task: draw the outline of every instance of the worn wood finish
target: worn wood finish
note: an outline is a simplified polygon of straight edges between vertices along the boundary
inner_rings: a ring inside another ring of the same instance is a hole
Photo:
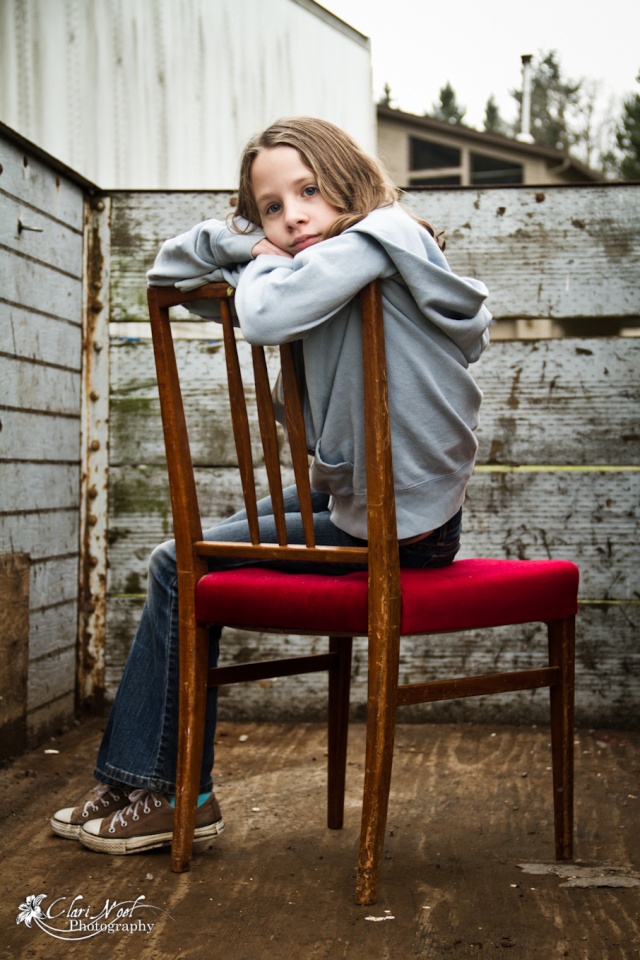
[[[157,385],[154,372],[153,350],[150,342],[119,339],[111,343],[111,383],[112,463],[165,464]],[[228,428],[229,408],[221,327],[216,325],[218,339],[214,341],[179,340],[175,346],[194,464],[213,467],[237,465],[237,455],[232,433]],[[250,345],[241,341],[238,345],[239,358],[243,379],[250,391],[251,367]],[[279,353],[277,348],[266,348],[267,367],[272,382],[279,368]],[[252,453],[256,459],[260,454],[260,447],[254,427],[255,412],[251,406]],[[208,384],[206,394],[202,389],[202,383]],[[135,421],[135,431],[131,430],[131,421]]]
[[[275,525],[279,545],[287,545],[287,535],[284,505],[284,493],[279,452],[279,445],[271,387],[264,348],[252,347],[252,354],[255,388],[256,389],[259,424],[269,488],[273,504]]]
[[[222,302],[222,322],[224,337],[228,387],[232,429],[234,437],[245,506],[252,544],[256,545],[260,544],[256,491],[251,452],[251,442],[248,412],[236,346],[235,335],[228,302]]]
[[[568,338],[527,342],[495,342],[481,357],[473,369],[473,374],[484,393],[478,436],[479,444],[478,463],[498,465],[528,464],[589,466],[595,464],[622,465],[640,463],[640,432],[638,428],[638,412],[640,401],[640,338],[583,339]]]
[[[368,586],[369,602],[367,734],[361,829],[356,888],[356,902],[367,903],[375,901],[385,833],[394,746],[400,645],[401,595],[386,368],[381,284],[371,284],[361,294],[367,485],[367,522],[370,547]]]
[[[113,279],[111,287],[111,308],[113,321],[148,320],[148,314],[144,276],[151,267],[162,244],[167,238],[185,232],[198,222],[211,218],[224,219],[232,210],[230,199],[234,195],[231,191],[209,192],[113,192],[112,197],[114,248],[119,254],[117,275]]]
[[[34,313],[14,304],[2,304],[2,323],[0,323],[0,353],[77,371],[81,370],[81,344],[79,340],[80,325],[75,320],[59,320],[44,314]]]
[[[637,281],[637,264],[640,257],[640,232],[637,225],[640,206],[640,184],[614,185],[601,184],[585,187],[555,187],[451,191],[407,191],[406,202],[411,209],[448,233],[447,255],[455,272],[483,279],[490,291],[489,307],[497,318],[526,318],[547,317],[556,319],[601,318],[637,320],[640,315],[640,288]]]
[[[53,171],[44,160],[38,159],[10,140],[3,137],[0,146],[2,154],[2,189],[11,198],[20,201],[36,215],[44,214],[53,222],[59,221],[81,237],[83,226],[83,214],[82,203],[78,187],[66,178]],[[26,247],[29,253],[42,257],[40,239],[37,234],[27,238],[25,230],[21,238],[27,243],[33,243],[33,247]],[[79,260],[75,259],[73,272],[82,273],[78,270]],[[55,256],[55,250],[46,256]]]
[[[603,601],[637,600],[637,549],[636,528],[640,498],[640,471],[612,472],[605,470],[557,470],[476,471],[468,487],[463,517],[464,529],[460,557],[486,556],[524,559],[569,558],[581,567],[580,599]],[[110,590],[123,592],[130,577],[144,582],[147,558],[154,545],[171,536],[172,528],[164,468],[111,467],[112,499],[110,525],[112,566]],[[232,469],[196,469],[196,483],[206,528],[242,507],[242,495]],[[269,493],[264,472],[258,478],[260,494]]]
[[[510,466],[523,464],[589,466],[596,464],[621,465],[640,463],[640,432],[637,428],[637,412],[640,401],[640,338],[569,338],[564,340],[495,342],[471,369],[484,395],[478,432],[480,465]],[[164,456],[151,344],[140,341],[115,340],[112,344],[112,463],[162,464]],[[232,437],[224,426],[228,413],[221,342],[185,340],[175,343],[195,465],[224,466],[236,463]],[[250,368],[250,346],[240,341],[238,347],[242,374]],[[272,382],[278,367],[277,348],[266,348]],[[205,397],[199,387],[204,378],[211,389]]]
[[[489,307],[497,318],[610,319],[615,328],[618,318],[636,320],[640,315],[640,293],[635,265],[640,257],[640,232],[638,228],[640,184],[601,184],[590,186],[563,186],[450,190],[407,190],[403,199],[410,208],[448,233],[447,255],[455,272],[484,279],[490,291]],[[114,216],[119,232],[116,243],[122,256],[113,287],[113,317],[118,320],[145,320],[144,274],[151,266],[162,241],[209,217],[223,218],[229,211],[229,192],[164,194],[139,192],[114,194]]]
[[[0,219],[0,447],[0,554],[30,554],[28,636],[19,656],[28,656],[28,681],[25,696],[27,736],[34,745],[70,719],[74,712],[78,563],[78,506],[80,471],[80,398],[81,394],[83,197],[81,189],[2,135],[0,139],[0,185],[3,215]]]
[[[556,855],[557,860],[570,860],[573,855],[573,809],[574,715],[575,661],[575,617],[564,621],[553,621],[548,626],[549,659],[553,669],[559,672],[560,676],[556,682],[550,685],[550,699],[553,779],[555,823]]]
[[[581,604],[578,616],[579,633],[576,652],[576,723],[581,727],[638,729],[640,694],[640,653],[637,640],[640,623],[637,604]],[[467,633],[402,638],[400,658],[400,683],[416,683],[426,678],[444,681],[456,676],[539,668],[546,641],[543,625],[524,625],[491,631],[471,631]],[[320,677],[314,675],[220,688],[218,703],[221,720],[278,722],[294,718],[300,722],[322,722],[326,713],[326,688]],[[410,723],[455,722],[530,725],[548,725],[548,699],[544,690],[510,692],[481,699],[469,698],[403,706],[401,721]],[[228,628],[223,631],[222,654],[226,663],[238,663],[252,659],[271,659],[325,651],[325,638],[291,635],[284,639],[275,634],[247,632]],[[142,610],[144,596],[128,594],[111,596],[108,606],[110,654],[107,664],[107,686],[111,699],[115,693]],[[367,686],[367,652],[365,639],[354,638],[350,714],[352,721],[363,721],[366,714]]]
[[[637,423],[638,378],[637,339],[581,338],[564,340],[495,342],[472,369],[484,393],[478,437],[480,470],[472,478],[464,514],[463,556],[568,556],[580,564],[582,580],[577,661],[577,719],[582,725],[637,726],[640,715],[640,659],[635,638],[638,624],[634,545],[637,541],[638,478],[630,472],[610,469],[640,463]],[[496,316],[547,317],[544,294],[554,317],[559,305],[572,319],[584,310],[597,321],[604,311],[615,330],[616,313],[630,310],[621,295],[638,241],[638,185],[546,188],[543,202],[529,188],[408,192],[406,202],[448,232],[447,254],[455,270],[480,277],[490,285],[490,307]],[[110,613],[107,677],[113,697],[138,617],[151,547],[171,535],[170,509],[163,493],[164,459],[149,342],[112,342]],[[114,255],[111,294],[113,319],[141,321],[147,318],[144,276],[163,240],[210,216],[222,218],[229,212],[230,193],[139,193],[114,194],[112,210]],[[213,524],[242,506],[241,491],[231,478],[236,457],[230,433],[223,428],[221,340],[176,343],[204,525]],[[441,680],[465,670],[475,673],[535,667],[533,650],[542,638],[526,627],[493,634],[403,640],[400,668],[408,683],[427,674]],[[220,699],[221,716],[320,719],[325,691],[312,677],[286,682],[268,682],[264,688],[226,688]],[[514,692],[480,701],[469,699],[406,707],[403,716],[417,721],[485,718],[496,723],[545,723],[543,693]],[[226,655],[235,660],[246,650],[256,654],[305,653],[308,638],[288,639],[286,647],[275,637],[225,630]],[[362,718],[366,695],[362,641],[354,642],[353,715]],[[588,267],[600,294],[575,297],[574,252],[580,277]],[[211,402],[203,406],[197,395],[203,377],[214,380]],[[249,345],[239,343],[241,366],[249,364]],[[271,372],[280,365],[276,349],[267,350]],[[536,279],[541,270],[544,280],[540,297]],[[528,464],[529,472],[502,470]]]

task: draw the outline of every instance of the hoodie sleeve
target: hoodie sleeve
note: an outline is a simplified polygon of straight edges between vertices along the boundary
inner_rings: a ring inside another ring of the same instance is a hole
[[[252,259],[252,249],[264,236],[264,232],[247,221],[239,220],[240,231],[247,229],[246,233],[231,229],[225,221],[207,220],[175,238],[166,241],[162,246],[153,267],[146,275],[150,286],[175,286],[179,289],[189,290],[212,281],[237,282],[237,267],[247,263]]]
[[[260,255],[244,269],[238,285],[235,302],[242,332],[248,341],[256,344],[271,345],[303,338],[315,327],[329,319],[358,294],[366,284],[377,278],[389,278],[397,273],[397,269],[380,244],[365,234],[348,231],[303,250],[290,260],[278,256]]]

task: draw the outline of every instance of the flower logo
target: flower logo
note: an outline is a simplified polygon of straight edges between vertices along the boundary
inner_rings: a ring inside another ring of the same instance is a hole
[[[16,923],[23,923],[31,930],[32,924],[43,932],[57,939],[75,941],[87,940],[104,933],[151,933],[155,925],[154,915],[164,912],[161,908],[148,904],[144,895],[139,895],[135,898],[122,901],[107,899],[102,907],[94,909],[80,893],[71,899],[65,896],[57,898],[44,909],[41,905],[47,894],[28,895],[20,905]]]
[[[20,912],[16,920],[18,924],[24,921],[26,927],[30,927],[33,920],[37,921],[44,918],[45,915],[41,909],[40,904],[47,894],[41,894],[37,896],[31,895],[27,897],[25,902],[21,904],[19,908]]]

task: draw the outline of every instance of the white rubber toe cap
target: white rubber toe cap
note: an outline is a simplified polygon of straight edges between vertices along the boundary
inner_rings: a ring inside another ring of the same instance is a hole
[[[100,828],[104,818],[94,819],[83,825],[82,830],[93,835],[98,836],[100,831]]]

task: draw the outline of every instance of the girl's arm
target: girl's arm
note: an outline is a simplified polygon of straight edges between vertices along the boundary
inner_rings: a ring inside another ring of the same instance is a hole
[[[308,248],[291,259],[267,255],[258,256],[243,271],[234,301],[245,339],[256,344],[277,344],[302,338],[313,328],[327,320],[357,295],[366,284],[377,278],[387,278],[397,274],[397,268],[378,242],[362,233],[347,232]]]
[[[240,228],[251,232],[240,233],[230,228],[225,221],[207,220],[195,226],[190,230],[164,243],[151,270],[147,274],[149,285],[174,286],[184,289],[192,288],[212,280],[229,280],[228,269],[249,262],[252,258],[252,250],[264,237],[264,232],[246,221],[239,220]]]

